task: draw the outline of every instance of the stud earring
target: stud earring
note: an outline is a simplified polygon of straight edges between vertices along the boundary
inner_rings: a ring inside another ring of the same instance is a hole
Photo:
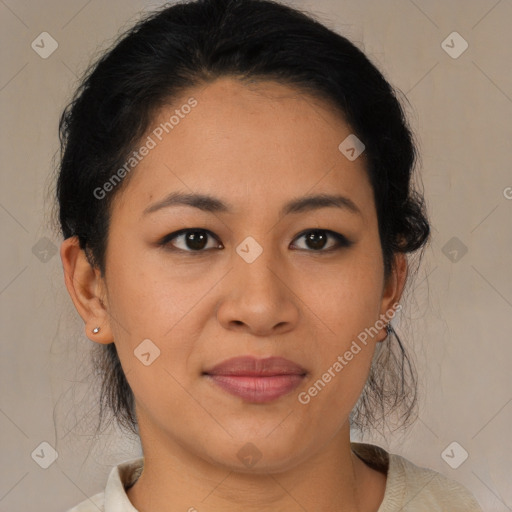
[[[100,327],[96,327],[91,331],[95,334],[96,334],[100,331]]]

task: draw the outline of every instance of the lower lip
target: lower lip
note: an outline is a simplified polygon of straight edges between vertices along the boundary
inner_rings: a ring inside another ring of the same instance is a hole
[[[225,375],[207,375],[214,383],[227,392],[249,402],[264,403],[270,402],[290,392],[298,386],[303,379],[303,375],[290,374],[286,375],[281,375],[262,377]]]

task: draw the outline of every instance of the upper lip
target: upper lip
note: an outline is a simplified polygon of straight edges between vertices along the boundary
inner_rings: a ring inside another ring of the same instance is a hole
[[[212,375],[252,376],[258,377],[282,375],[306,375],[306,370],[294,362],[282,357],[277,357],[257,358],[253,356],[243,356],[239,357],[235,357],[225,360],[204,372],[205,374]]]

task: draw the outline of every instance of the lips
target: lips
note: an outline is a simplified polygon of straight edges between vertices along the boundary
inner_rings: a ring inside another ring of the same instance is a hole
[[[224,361],[203,373],[213,375],[254,376],[252,377],[263,376],[290,375],[302,375],[307,373],[305,369],[290,360],[280,357],[272,357],[261,359],[250,356],[244,356],[242,357],[235,357]]]
[[[232,358],[224,361],[202,373],[214,384],[230,394],[237,396],[248,402],[261,403],[270,402],[290,392],[300,384],[307,373],[303,367],[287,359],[280,357],[272,357],[261,359],[250,356]]]

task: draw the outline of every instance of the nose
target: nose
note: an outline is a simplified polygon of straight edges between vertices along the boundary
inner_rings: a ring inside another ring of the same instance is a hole
[[[259,336],[267,336],[281,334],[295,328],[300,317],[299,299],[293,292],[293,282],[292,272],[268,250],[264,250],[253,262],[249,263],[234,252],[233,267],[223,284],[223,295],[217,310],[218,319],[225,329],[237,330]]]

